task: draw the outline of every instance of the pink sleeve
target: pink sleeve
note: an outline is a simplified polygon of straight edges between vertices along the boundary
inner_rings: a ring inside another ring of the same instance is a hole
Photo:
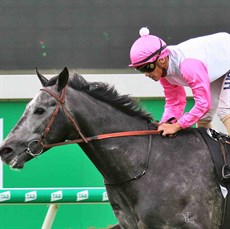
[[[183,77],[188,85],[191,89],[194,97],[195,103],[193,107],[189,112],[184,114],[178,121],[179,125],[183,128],[186,128],[193,125],[194,124],[208,112],[211,106],[211,100],[210,83],[206,66],[200,61],[195,59],[186,59],[186,60],[182,62],[180,67]]]
[[[169,119],[173,117],[174,117],[177,119],[179,119],[182,115],[184,111],[184,109],[186,105],[186,94],[183,87],[182,86],[174,85],[168,82],[165,78],[161,78],[160,82],[164,89],[165,99],[165,103],[166,101],[164,112],[162,117],[161,122],[165,122]]]

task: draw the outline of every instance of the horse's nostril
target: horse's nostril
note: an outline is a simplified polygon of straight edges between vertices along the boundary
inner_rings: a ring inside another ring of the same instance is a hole
[[[6,148],[2,148],[0,151],[0,156],[9,156],[9,155],[12,151],[13,150],[9,147],[4,147]]]

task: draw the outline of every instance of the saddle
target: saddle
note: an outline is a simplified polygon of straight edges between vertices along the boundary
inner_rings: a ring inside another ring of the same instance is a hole
[[[209,149],[215,168],[218,179],[221,186],[226,188],[228,192],[228,193],[225,199],[223,216],[221,229],[229,229],[230,227],[230,136],[227,135],[219,132],[213,129],[199,128],[198,129],[198,130],[205,141]]]

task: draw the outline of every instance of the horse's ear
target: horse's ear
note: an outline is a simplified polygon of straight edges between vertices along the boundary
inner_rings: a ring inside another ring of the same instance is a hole
[[[67,85],[69,77],[69,72],[67,68],[68,67],[65,67],[62,72],[58,75],[57,88],[58,91],[60,91]]]
[[[46,79],[46,77],[39,73],[37,68],[35,68],[36,70],[37,75],[43,87],[45,87],[47,85],[48,81],[48,79]]]

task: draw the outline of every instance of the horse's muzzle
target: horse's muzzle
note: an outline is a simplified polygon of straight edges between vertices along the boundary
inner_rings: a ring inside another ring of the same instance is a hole
[[[5,147],[0,149],[0,155],[1,159],[5,164],[10,165],[11,168],[23,168],[24,164],[24,161],[19,161],[19,155],[16,155],[14,151],[9,147]]]
[[[20,169],[24,167],[25,162],[26,162],[37,156],[38,156],[38,154],[33,154],[29,148],[23,149],[25,150],[18,153],[15,152],[14,149],[8,146],[4,145],[2,145],[2,146],[0,149],[0,156],[2,161],[6,164],[10,166],[11,168],[15,169]],[[41,148],[39,147],[40,149],[39,154],[41,153]],[[28,153],[29,150],[31,153]]]
[[[13,150],[9,147],[5,147],[1,149],[0,152],[0,156],[3,162],[7,164],[11,164],[10,163],[14,156]]]

